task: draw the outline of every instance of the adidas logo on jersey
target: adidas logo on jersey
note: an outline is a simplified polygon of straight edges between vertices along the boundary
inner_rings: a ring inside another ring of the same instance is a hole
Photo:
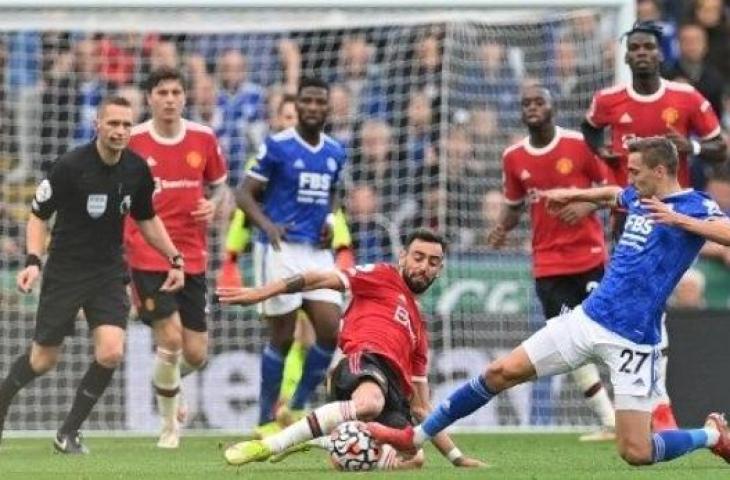
[[[158,164],[157,163],[154,158],[150,156],[146,160],[147,165],[150,167],[154,167]]]
[[[625,124],[632,123],[633,121],[632,117],[627,113],[625,113],[620,117],[619,122],[621,124]]]
[[[305,167],[304,161],[302,159],[298,158],[299,159],[296,159],[293,165],[294,168],[299,169],[304,169]]]
[[[532,177],[531,176],[530,173],[526,170],[522,170],[522,171],[520,174],[520,178],[522,181],[526,181],[527,180]]]

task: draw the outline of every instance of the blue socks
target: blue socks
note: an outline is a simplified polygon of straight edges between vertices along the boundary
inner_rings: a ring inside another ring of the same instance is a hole
[[[654,463],[671,460],[697,449],[706,447],[708,439],[707,432],[703,429],[693,429],[691,430],[670,430],[654,433],[652,438],[653,448],[653,459]]]
[[[261,359],[259,413],[259,426],[274,420],[274,415],[273,408],[278,399],[282,379],[284,364],[284,357],[281,352],[270,344],[267,344],[262,353]]]
[[[483,406],[491,400],[495,393],[490,391],[481,375],[471,379],[456,390],[431,413],[421,425],[423,432],[431,438],[458,420],[469,415]]]
[[[304,363],[302,375],[290,403],[290,408],[298,410],[303,408],[319,384],[323,381],[334,354],[334,349],[328,349],[316,343],[310,347]]]

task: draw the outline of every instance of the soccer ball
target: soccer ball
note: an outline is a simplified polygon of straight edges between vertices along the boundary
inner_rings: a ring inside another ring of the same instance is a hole
[[[366,471],[375,469],[381,456],[382,448],[372,437],[365,424],[358,421],[352,421],[341,424],[331,432],[331,443],[330,458],[333,465],[337,470],[350,471]]]

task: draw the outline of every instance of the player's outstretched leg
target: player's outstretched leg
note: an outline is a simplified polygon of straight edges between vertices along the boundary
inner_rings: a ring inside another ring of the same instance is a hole
[[[0,443],[2,440],[2,436],[6,417],[10,406],[14,397],[20,390],[34,379],[41,374],[35,372],[30,363],[30,354],[25,354],[18,357],[12,365],[8,374],[0,386]]]
[[[581,436],[579,440],[583,442],[610,441],[615,440],[615,418],[613,406],[608,394],[601,381],[598,369],[594,364],[587,364],[577,369],[570,373],[576,384],[584,394],[587,403],[600,419],[601,423],[601,429],[597,431],[588,433]]]
[[[674,460],[691,452],[700,449],[707,448],[730,463],[730,437],[724,415],[712,412],[708,417],[704,427],[696,429],[666,430],[654,433],[650,432],[651,418],[650,412],[619,410],[617,414],[617,447],[622,458],[628,463],[635,466],[647,465]]]
[[[351,400],[333,402],[317,408],[301,419],[280,432],[265,439],[243,442],[232,446],[225,451],[225,458],[229,464],[236,465],[265,460],[293,446],[310,440],[328,435],[338,425],[346,421],[359,420],[366,421],[379,417],[385,405],[385,398],[381,385],[370,379],[361,379],[351,394]]]
[[[263,440],[255,440],[238,443],[228,448],[224,453],[227,462],[232,465],[237,465],[268,460],[272,456],[282,452],[291,446],[328,434],[338,425],[346,421],[357,420],[355,402],[351,401],[333,402],[317,408],[305,417],[278,433]]]
[[[492,398],[502,391],[529,380],[537,376],[537,372],[527,352],[528,347],[538,359],[536,352],[555,351],[553,337],[545,327],[536,333],[504,357],[493,362],[487,366],[485,373],[473,378],[451,393],[451,395],[432,411],[422,423],[414,428],[410,427],[401,430],[388,427],[374,422],[368,423],[368,427],[373,437],[381,443],[391,444],[399,452],[414,453],[425,442],[458,420],[471,414],[488,403]],[[541,377],[570,371],[570,365],[553,362],[555,365],[543,371]]]

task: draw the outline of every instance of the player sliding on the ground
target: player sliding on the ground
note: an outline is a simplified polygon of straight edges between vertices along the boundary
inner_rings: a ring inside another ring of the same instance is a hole
[[[631,186],[625,189],[613,186],[590,189],[559,189],[542,192],[542,196],[554,210],[570,202],[589,201],[605,206],[620,206],[628,211],[625,230],[614,251],[608,270],[601,283],[583,303],[572,311],[551,319],[547,325],[506,356],[488,365],[485,371],[452,393],[421,425],[400,430],[375,423],[368,424],[368,428],[375,438],[400,450],[413,450],[457,420],[473,413],[502,391],[534,378],[564,373],[595,360],[603,361],[609,368],[615,396],[617,448],[622,458],[631,465],[645,465],[671,460],[697,449],[708,448],[730,463],[730,436],[724,414],[710,413],[703,429],[651,431],[651,412],[657,397],[661,395],[657,378],[661,319],[666,300],[707,239],[730,246],[730,222],[715,202],[702,193],[682,189],[677,180],[678,149],[669,140],[659,136],[631,142],[628,167]]]
[[[427,377],[428,334],[414,297],[426,291],[438,276],[443,266],[446,243],[441,237],[427,230],[419,229],[409,235],[397,267],[382,263],[345,270],[308,271],[255,288],[220,288],[216,291],[221,303],[252,305],[277,295],[326,288],[339,291],[350,290],[352,299],[343,319],[339,341],[344,357],[334,369],[328,391],[334,401],[316,409],[284,430],[266,439],[242,442],[232,446],[225,451],[225,460],[234,465],[266,460],[297,444],[329,434],[338,424],[354,420],[374,420],[392,427],[402,428],[411,424],[411,415],[421,420],[431,410]],[[456,466],[484,466],[482,462],[464,456],[447,435],[443,433],[434,437],[433,442],[440,452]]]

